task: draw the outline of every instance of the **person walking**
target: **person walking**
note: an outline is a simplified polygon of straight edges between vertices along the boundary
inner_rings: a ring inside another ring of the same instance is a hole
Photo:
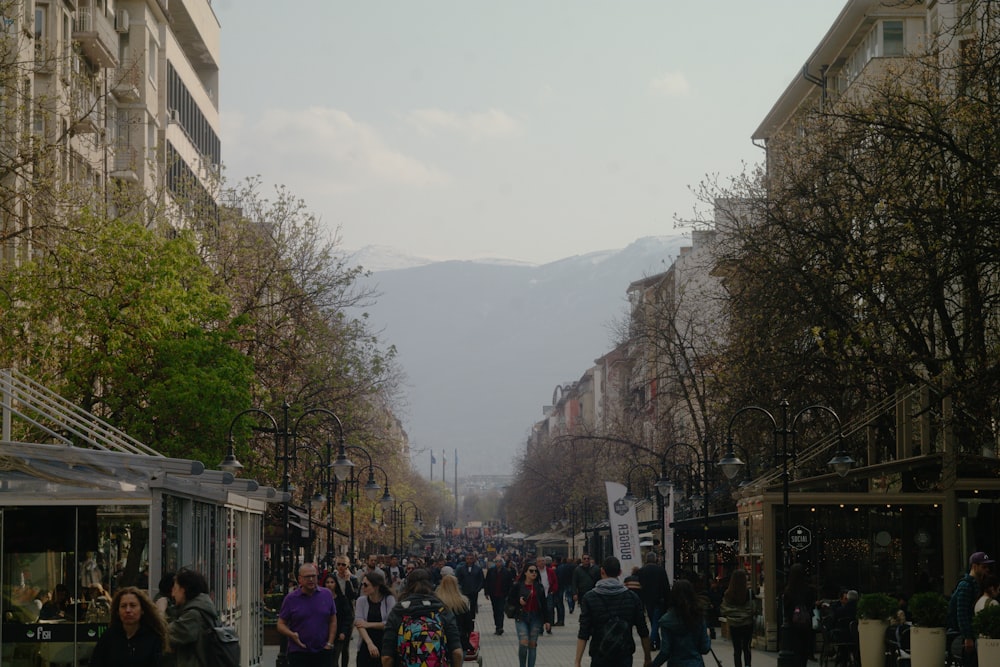
[[[816,599],[815,593],[807,580],[805,567],[799,562],[789,568],[787,583],[782,596],[782,607],[785,621],[780,630],[788,632],[788,638],[779,638],[779,641],[784,642],[793,655],[792,663],[793,667],[806,667],[813,654],[813,645],[815,634],[811,622],[812,614]],[[794,622],[797,617],[801,618],[803,613],[810,621],[800,624]]]
[[[504,607],[514,581],[514,575],[505,564],[502,556],[496,556],[486,575],[484,591],[491,603],[495,628],[495,635],[500,636],[504,631],[504,620],[505,616]]]
[[[380,569],[372,569],[363,575],[361,581],[361,594],[356,603],[354,624],[359,633],[356,667],[381,667],[380,653],[385,626],[385,622],[391,610],[396,605],[396,600],[386,585],[384,576]]]
[[[468,599],[473,621],[477,616],[479,594],[484,585],[484,575],[474,553],[470,551],[465,554],[464,562],[456,568],[454,574],[457,579],[461,591]]]
[[[748,573],[742,569],[737,569],[731,574],[728,586],[723,596],[721,607],[721,613],[726,619],[733,648],[734,662],[734,667],[751,667],[751,652],[750,648],[755,610],[754,599],[748,585]]]
[[[350,645],[350,638],[352,633],[354,617],[354,600],[350,599],[338,583],[337,576],[333,573],[328,573],[322,585],[332,593],[337,614],[337,625],[329,667],[337,667],[340,663],[345,667],[349,661]]]
[[[620,561],[613,556],[604,560],[600,568],[600,580],[579,600],[580,614],[575,661],[575,667],[579,667],[589,640],[590,648],[591,667],[628,667],[632,666],[635,647],[632,629],[634,628],[640,639],[644,655],[643,666],[649,667],[651,660],[650,638],[643,605],[637,594],[625,587],[619,579],[621,572]]]
[[[333,595],[329,589],[318,585],[318,571],[314,563],[306,563],[299,567],[296,589],[285,596],[280,609],[277,624],[277,632],[287,638],[287,654],[289,667],[327,667],[331,660],[337,634],[337,611]]]
[[[572,558],[567,556],[556,568],[556,572],[560,594],[563,599],[562,603],[564,608],[569,614],[573,614],[575,610],[575,602],[573,598],[574,591],[572,583],[573,577],[573,573],[576,567],[576,561]],[[562,615],[558,620],[565,621],[565,615]]]
[[[651,667],[659,667],[665,663],[670,667],[703,667],[704,661],[702,657],[711,650],[711,642],[701,605],[691,582],[682,579],[676,581],[671,593],[671,608],[658,620],[658,630],[660,637],[660,651],[652,662]]]
[[[110,625],[98,641],[90,658],[89,665],[93,667],[159,667],[163,662],[163,655],[167,647],[167,627],[163,617],[145,592],[135,587],[126,587],[118,590],[111,603]]]
[[[208,585],[203,575],[196,571],[183,568],[177,572],[171,594],[175,603],[174,619],[168,624],[168,634],[170,649],[174,656],[174,667],[216,667],[203,664],[199,649],[201,639],[205,631],[214,626],[219,617],[209,594]]]
[[[657,554],[651,550],[645,557],[645,564],[638,571],[636,576],[640,586],[638,594],[643,603],[651,630],[651,649],[655,651],[659,648],[659,639],[656,629],[660,616],[665,612],[669,605],[670,585],[668,576],[663,566],[659,564]]]
[[[406,667],[415,663],[428,664],[431,654],[438,656],[436,663],[442,667],[449,661],[452,667],[462,667],[464,655],[456,618],[445,603],[434,594],[431,572],[417,567],[408,575],[398,604],[393,606],[386,621],[381,647],[381,667]],[[425,637],[413,637],[417,632],[425,632]],[[458,591],[456,579],[454,591]]]
[[[335,600],[338,611],[338,626],[344,630],[344,639],[335,641],[334,654],[334,660],[331,667],[337,667],[338,656],[340,661],[340,667],[348,667],[350,656],[350,646],[354,625],[354,611],[356,603],[360,595],[360,581],[351,573],[349,560],[347,556],[341,555],[336,558],[335,565],[335,573],[331,578],[336,584],[344,599],[344,605],[335,593]],[[344,619],[350,619],[346,627],[343,623]],[[338,637],[340,632],[338,628]]]
[[[467,653],[471,652],[472,646],[469,639],[474,628],[474,623],[468,599],[460,590],[457,579],[454,575],[444,575],[441,582],[433,593],[455,617],[463,650]]]
[[[581,562],[574,570],[573,575],[574,601],[578,604],[585,594],[591,590],[600,578],[600,568],[592,562],[590,554],[584,553],[581,557]]]
[[[519,609],[515,621],[519,645],[518,658],[520,667],[535,667],[537,656],[537,641],[543,630],[550,630],[544,588],[539,580],[540,570],[534,561],[527,559],[521,573],[511,589],[509,599]]]
[[[975,667],[978,662],[975,641],[976,635],[972,628],[972,621],[974,606],[981,594],[981,583],[990,571],[989,566],[995,562],[985,552],[977,551],[969,557],[969,570],[958,582],[949,601],[948,614],[948,630],[958,634],[951,649],[952,655],[963,660],[964,667]]]

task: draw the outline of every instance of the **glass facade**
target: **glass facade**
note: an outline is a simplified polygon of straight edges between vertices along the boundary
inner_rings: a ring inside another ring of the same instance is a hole
[[[111,597],[119,587],[133,585],[148,589],[148,545],[149,527],[147,506],[102,505],[71,507],[8,507],[0,510],[3,543],[0,553],[0,662],[9,667],[33,667],[40,664],[84,664],[98,638],[108,628]]]

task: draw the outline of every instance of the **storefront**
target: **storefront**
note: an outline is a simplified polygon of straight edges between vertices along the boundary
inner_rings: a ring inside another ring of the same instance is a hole
[[[913,593],[930,590],[949,594],[960,576],[967,570],[967,559],[973,551],[997,552],[1000,527],[1000,481],[997,477],[997,458],[964,455],[949,465],[942,455],[927,455],[854,470],[843,480],[832,474],[791,481],[787,518],[780,483],[757,495],[744,495],[738,503],[739,524],[738,563],[751,574],[761,601],[761,618],[758,627],[769,650],[777,650],[777,629],[780,625],[779,596],[787,568],[794,563],[804,564],[820,599],[836,599],[841,589],[854,589],[861,593],[882,592],[907,600]]]
[[[185,567],[204,573],[222,618],[240,632],[244,665],[259,665],[261,654],[261,580],[263,516],[267,503],[283,499],[272,489],[259,489],[254,481],[237,479],[226,473],[205,470],[199,461],[165,458],[49,393],[40,401],[38,393],[46,391],[23,378],[4,370],[0,375],[3,426],[0,453],[0,663],[12,667],[85,664],[97,640],[108,627],[111,598],[120,587],[136,586],[155,594],[161,575]],[[11,440],[11,433],[25,433],[16,420],[28,422],[39,444]]]

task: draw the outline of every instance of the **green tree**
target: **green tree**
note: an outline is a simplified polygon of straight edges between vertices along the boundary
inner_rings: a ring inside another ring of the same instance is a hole
[[[84,212],[74,223],[74,233],[63,235],[32,261],[3,266],[0,276],[7,315],[0,326],[4,364],[15,366],[84,408],[166,454],[196,458],[214,466],[222,452],[230,412],[247,404],[251,369],[232,345],[228,300],[212,291],[212,274],[202,262],[188,233],[170,237],[122,220],[110,220]]]

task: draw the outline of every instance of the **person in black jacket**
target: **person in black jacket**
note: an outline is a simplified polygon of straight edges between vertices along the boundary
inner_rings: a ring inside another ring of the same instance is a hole
[[[112,601],[111,608],[110,626],[97,642],[89,663],[93,667],[156,667],[161,666],[167,639],[167,626],[160,612],[144,591],[134,587],[125,587],[118,590]]]
[[[517,582],[511,588],[510,599],[520,610],[515,620],[519,644],[519,667],[534,667],[536,662],[538,638],[543,630],[548,631],[551,627],[547,620],[548,612],[544,588],[539,579],[539,570],[534,560],[527,559]]]
[[[645,557],[646,564],[638,570],[637,577],[641,587],[638,593],[644,605],[651,628],[656,628],[660,617],[665,613],[669,605],[670,585],[668,576],[663,566],[659,565],[657,555],[651,550]],[[659,647],[658,633],[654,631],[651,636],[651,649],[656,651]]]
[[[337,627],[330,665],[336,667],[340,664],[342,659],[346,665],[350,652],[350,641],[353,628],[354,616],[354,601],[340,585],[335,574],[329,572],[322,584],[333,594],[337,615]]]
[[[635,648],[631,630],[633,626],[641,640],[644,653],[644,666],[649,667],[652,660],[648,626],[646,622],[643,605],[637,594],[625,587],[619,579],[621,572],[620,561],[613,556],[603,560],[600,570],[601,578],[590,591],[579,600],[580,615],[575,667],[580,667],[583,654],[589,639],[591,667],[628,667],[632,665]],[[604,655],[601,650],[604,636],[613,619],[620,619],[627,624],[627,633],[623,631],[620,636],[624,638],[619,649],[613,655]]]
[[[813,653],[814,632],[811,625],[812,611],[815,606],[816,596],[814,591],[807,581],[805,567],[800,563],[795,563],[789,570],[787,583],[782,596],[782,605],[785,621],[781,629],[789,633],[788,638],[780,639],[794,654],[793,663],[794,667],[806,667]],[[809,623],[798,623],[797,618],[808,614]]]
[[[504,606],[513,584],[514,576],[510,569],[506,567],[502,556],[497,556],[490,566],[486,575],[484,591],[492,606],[496,635],[502,635],[504,630]]]

